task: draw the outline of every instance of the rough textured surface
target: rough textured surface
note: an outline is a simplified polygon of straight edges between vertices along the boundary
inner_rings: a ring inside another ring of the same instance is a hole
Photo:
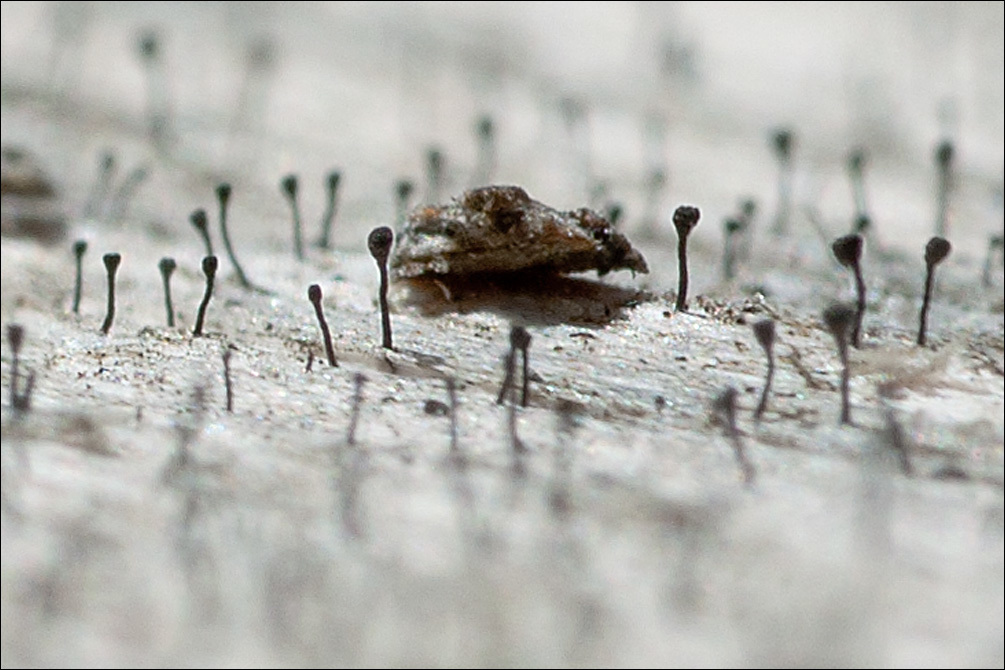
[[[457,276],[484,273],[505,273],[532,270],[544,273],[571,273],[595,270],[600,277],[614,270],[625,269],[640,273],[648,273],[648,267],[641,253],[602,216],[586,208],[568,212],[560,212],[530,198],[524,189],[516,186],[487,186],[467,191],[446,206],[423,206],[409,214],[394,253],[392,266],[398,279],[428,275],[446,275]]]
[[[25,325],[20,371],[37,373],[31,412],[19,416],[8,404],[12,351],[1,342],[0,654],[7,665],[560,666],[1002,666],[1005,565],[1002,269],[997,259],[989,287],[980,282],[988,236],[1001,234],[1003,15],[1002,3],[754,3],[469,5],[2,3],[1,144],[26,148],[46,171],[68,234],[56,247],[23,237],[2,237],[0,326]],[[454,195],[483,183],[516,184],[559,211],[624,204],[620,228],[649,263],[647,275],[440,279],[392,283],[393,352],[380,349],[378,274],[366,237],[375,226],[398,226],[394,183],[406,177],[426,204],[425,158],[435,145],[443,158],[436,187]],[[845,165],[850,147],[865,147],[869,213],[862,264],[869,289],[862,348],[850,351],[852,426],[838,426],[840,364],[820,312],[854,290],[829,248],[856,220]],[[203,288],[203,246],[187,218],[202,206],[218,239],[214,190],[222,180],[233,184],[228,221],[236,253],[260,291],[245,289],[222,257],[203,338],[190,335]],[[926,349],[914,345],[937,183],[933,151],[945,135],[957,145],[947,232],[954,251],[938,268]],[[325,176],[336,166],[344,174],[330,250],[306,247],[302,264],[290,254],[290,210],[276,184],[297,172],[305,240],[314,240],[326,201]],[[528,408],[496,405],[512,322],[531,334]],[[677,268],[671,212],[682,203],[700,207],[703,221],[689,236],[689,313],[673,312]],[[770,131],[793,128],[790,235],[772,236],[778,173]],[[721,277],[721,224],[750,196],[759,206],[743,232],[734,280]],[[774,391],[760,423],[752,418],[767,365],[751,325],[766,317],[776,322]],[[756,476],[750,487],[710,403],[733,386],[739,439]],[[147,68],[137,47],[155,30],[167,105],[149,114]],[[105,309],[103,253],[121,252],[115,326],[107,337],[98,332]],[[320,285],[339,368],[327,367],[308,285]],[[80,315],[70,312],[75,239],[88,240]],[[178,324],[167,329],[158,259],[178,261],[172,284]],[[494,117],[495,154],[482,162],[476,125],[487,111]],[[456,453],[452,453],[447,378],[456,380]],[[235,411],[226,412],[223,355],[229,349]],[[104,193],[94,187],[109,149],[117,166]],[[511,417],[524,452],[513,450]]]

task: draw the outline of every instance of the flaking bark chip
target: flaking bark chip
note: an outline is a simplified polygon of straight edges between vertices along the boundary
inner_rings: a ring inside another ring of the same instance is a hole
[[[391,260],[392,271],[395,278],[444,275],[459,276],[480,273],[504,273],[528,271],[549,271],[567,273],[595,270],[602,276],[613,270],[625,269],[647,274],[648,267],[642,254],[600,214],[585,208],[563,213],[534,200],[519,186],[488,186],[467,191],[447,205],[419,207],[408,215]]]

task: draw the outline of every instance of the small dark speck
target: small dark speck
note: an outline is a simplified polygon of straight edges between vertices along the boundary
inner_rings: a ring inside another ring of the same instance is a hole
[[[664,310],[662,314],[664,318],[671,318],[672,314],[671,311],[667,310]]]
[[[946,481],[965,481],[970,479],[969,475],[958,465],[952,463],[948,463],[935,470],[932,475],[934,479]]]
[[[679,361],[684,362],[688,360],[686,356],[684,355],[679,355],[675,356],[675,361]]]
[[[267,332],[271,332],[272,331],[274,327],[273,323],[269,322],[265,325],[265,326],[264,330]]]
[[[436,416],[447,416],[449,413],[449,407],[444,403],[440,401],[431,399],[425,401],[424,406],[424,412],[429,415]]]

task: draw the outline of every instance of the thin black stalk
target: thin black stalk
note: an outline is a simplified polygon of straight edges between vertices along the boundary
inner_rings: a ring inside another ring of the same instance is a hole
[[[861,268],[861,259],[863,247],[863,237],[857,233],[840,237],[832,243],[832,251],[837,260],[844,266],[853,270],[856,287],[856,316],[851,335],[852,344],[856,349],[861,347],[861,328],[866,307],[866,289]]]
[[[759,320],[753,324],[753,330],[756,338],[766,355],[768,365],[765,382],[760,399],[754,415],[759,422],[767,408],[769,397],[775,369],[774,348],[776,334],[775,323],[771,318]]]
[[[951,245],[946,239],[939,237],[932,237],[927,244],[925,252],[926,275],[923,300],[919,318],[919,328],[917,340],[917,346],[925,346],[927,342],[927,323],[934,283],[934,274],[936,266],[948,256],[951,250]]]
[[[302,234],[302,226],[300,212],[297,195],[298,191],[298,179],[296,175],[290,174],[283,178],[280,185],[283,192],[291,208],[293,231],[293,247],[295,256],[300,262],[305,259]]]
[[[78,240],[73,244],[73,249],[75,257],[75,278],[72,309],[72,312],[79,315],[79,311],[82,294],[82,259],[87,250],[88,246],[87,242],[83,240]]]
[[[529,400],[529,345],[531,341],[531,337],[527,330],[521,326],[517,326],[511,329],[510,339],[511,343],[511,350],[515,359],[515,354],[516,350],[520,350],[522,357],[522,383],[521,406],[527,407]]]
[[[788,233],[792,199],[792,178],[793,174],[792,165],[793,133],[787,129],[782,129],[775,132],[772,137],[773,146],[778,164],[778,198],[777,209],[773,231],[777,236],[782,236]]]
[[[234,268],[241,286],[247,289],[254,288],[237,259],[235,255],[229,234],[227,213],[229,201],[232,190],[230,183],[223,182],[218,185],[216,189],[216,193],[219,204],[219,216],[222,240],[228,257]]]
[[[698,208],[689,206],[678,206],[673,215],[673,221],[678,237],[678,264],[679,282],[675,310],[681,312],[686,310],[689,279],[687,259],[687,238],[700,219],[700,212]]]
[[[202,336],[205,316],[210,301],[212,296],[216,272],[218,268],[218,260],[216,256],[208,256],[202,259],[202,268],[203,272],[206,277],[206,283],[204,295],[198,309],[196,321],[193,331],[193,335],[197,337]]]
[[[837,346],[842,369],[841,382],[841,407],[840,424],[851,424],[850,409],[850,372],[848,350],[849,332],[854,324],[856,313],[854,308],[844,303],[833,303],[824,310],[823,317],[824,323],[834,339]]]
[[[12,353],[10,384],[10,402],[11,406],[15,406],[19,394],[18,390],[19,386],[20,366],[20,352],[24,338],[24,327],[18,324],[9,324],[6,331],[8,343]]]
[[[335,356],[329,328],[323,313],[322,298],[322,292],[321,287],[317,284],[313,284],[309,287],[308,294],[309,300],[314,307],[315,312],[321,330],[327,358],[330,366],[335,367],[339,366]]]
[[[233,345],[226,345],[222,353],[222,360],[224,368],[224,376],[226,400],[226,411],[233,414],[234,402],[234,398],[230,364],[232,353],[234,349]]]
[[[102,334],[107,335],[109,332],[113,323],[115,315],[115,281],[116,273],[121,261],[121,255],[118,253],[108,253],[103,256],[103,262],[106,269],[108,287],[106,316],[101,328]]]
[[[341,172],[337,170],[333,170],[328,175],[326,179],[327,195],[326,207],[321,222],[321,231],[316,246],[322,249],[329,249],[331,245],[330,238],[335,217],[337,212],[338,198],[338,190],[341,177]]]
[[[173,273],[176,268],[176,262],[173,258],[165,257],[159,261],[159,269],[161,274],[164,291],[167,326],[172,329],[175,325],[175,317],[170,287],[170,280]]]
[[[387,264],[393,242],[393,231],[387,226],[375,228],[368,236],[368,247],[371,254],[377,263],[380,275],[379,303],[381,314],[382,347],[386,349],[393,349],[391,326],[387,296],[389,280]]]

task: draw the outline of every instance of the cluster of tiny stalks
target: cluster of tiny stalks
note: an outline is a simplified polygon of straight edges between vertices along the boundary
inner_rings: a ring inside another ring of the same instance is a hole
[[[823,323],[834,339],[842,366],[840,423],[850,424],[848,346],[861,347],[866,291],[861,265],[864,236],[871,223],[866,202],[863,172],[866,155],[859,149],[849,155],[848,168],[856,210],[855,232],[835,240],[831,248],[837,262],[853,271],[856,288],[855,306],[834,302],[823,311]],[[529,406],[528,349],[531,338],[525,327],[513,326],[510,333],[510,348],[503,361],[503,379],[496,403],[509,402],[508,420],[513,453],[517,456],[527,451],[516,433],[516,366],[518,355],[522,362],[521,407]],[[366,244],[379,269],[380,285],[378,297],[381,345],[386,350],[394,349],[388,301],[388,261],[395,237],[390,226],[371,230]],[[192,330],[193,337],[203,336],[219,263],[214,249],[207,211],[198,207],[188,217],[206,252],[200,263],[206,284]],[[773,231],[782,236],[789,228],[794,137],[789,129],[775,131],[772,141],[779,168],[778,206]],[[689,283],[687,240],[701,217],[697,207],[682,205],[674,211],[672,219],[678,240],[678,286],[675,305],[677,312],[686,312]],[[729,386],[713,401],[713,410],[728,431],[745,483],[752,484],[756,473],[746,454],[736,422],[737,392]],[[927,345],[927,323],[934,282],[934,268],[947,257],[952,246],[938,235],[929,241],[925,251],[926,275],[917,339],[918,346]],[[232,189],[229,183],[220,183],[215,190],[219,211],[220,236],[240,286],[246,289],[269,292],[251,281],[234,253],[227,222]],[[755,322],[753,332],[767,359],[767,375],[753,418],[761,422],[768,406],[774,371],[775,323],[769,319]],[[725,279],[733,280],[738,255],[737,238],[748,230],[756,207],[750,199],[743,204],[740,216],[726,221],[723,261]],[[280,180],[280,191],[290,206],[294,257],[300,262],[306,260],[297,174],[288,174]],[[333,224],[337,213],[341,171],[332,169],[325,178],[326,204],[315,246],[323,250],[331,249]],[[935,153],[939,173],[937,229],[944,232],[954,150],[951,143],[941,143]],[[444,197],[444,154],[438,147],[430,147],[426,152],[427,200],[434,203]],[[102,256],[107,278],[107,307],[100,331],[108,336],[115,320],[115,280],[123,256],[113,252]],[[11,391],[11,405],[25,411],[29,406],[34,373],[29,376],[25,391],[18,391],[17,356],[24,336],[20,325],[7,331],[15,360]],[[312,283],[307,292],[320,328],[327,364],[339,367],[323,307],[322,286]],[[488,180],[494,160],[494,125],[490,117],[482,117],[476,126],[481,149],[479,170]],[[109,190],[114,168],[114,155],[103,153],[99,178],[86,209],[93,214]],[[170,283],[178,262],[166,256],[157,264],[162,278],[167,327],[174,328],[176,321]],[[73,244],[76,267],[72,312],[79,315],[82,296],[82,266],[89,245],[82,239]],[[399,224],[405,219],[415,187],[411,181],[403,178],[394,185]],[[226,345],[222,353],[228,411],[233,411],[233,393],[230,371],[233,345]],[[151,110],[151,133],[155,140],[165,141],[167,117],[163,110]],[[156,36],[148,35],[141,40],[140,52],[148,66],[153,67],[158,60]],[[354,442],[363,378],[356,376],[356,407],[348,441]],[[653,187],[657,192],[667,178],[657,169]],[[623,214],[620,204],[610,206],[610,218],[616,220]],[[145,177],[145,170],[126,181],[131,189]],[[454,380],[448,380],[452,409],[456,404]],[[452,449],[456,447],[456,426],[452,411]],[[314,361],[311,350],[308,371]]]

